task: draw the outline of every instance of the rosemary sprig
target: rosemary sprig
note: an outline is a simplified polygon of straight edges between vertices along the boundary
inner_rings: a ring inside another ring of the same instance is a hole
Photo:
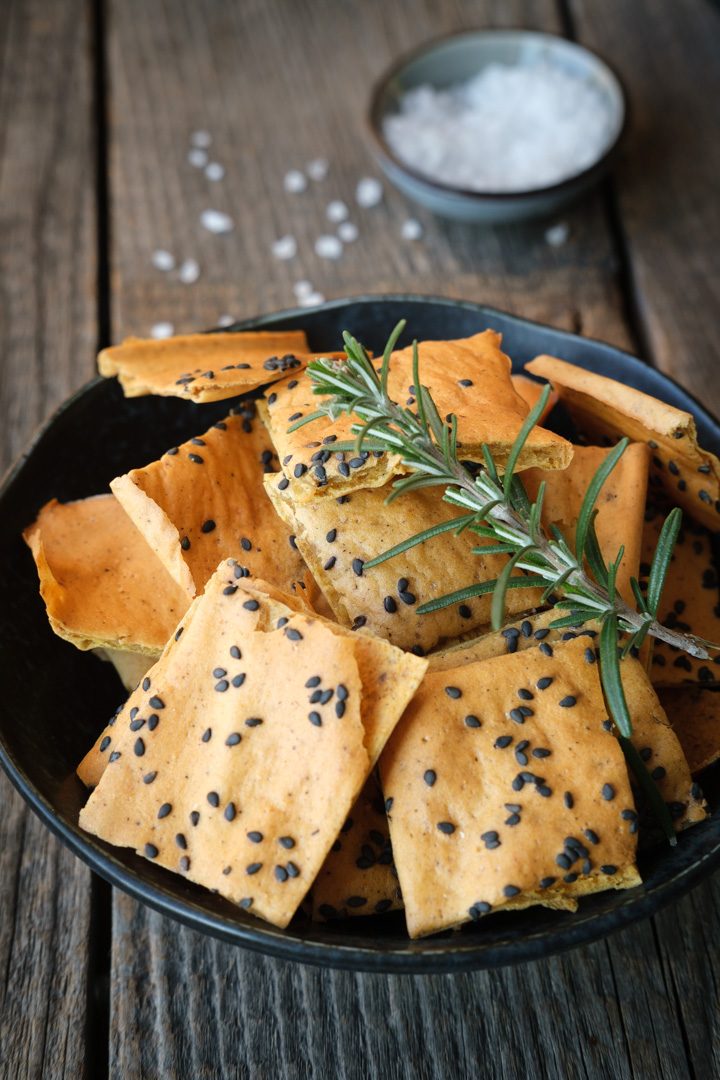
[[[640,647],[648,634],[703,660],[708,658],[707,649],[720,646],[665,627],[656,619],[658,606],[682,516],[678,507],[670,512],[660,533],[644,594],[636,578],[631,579],[636,608],[619,596],[615,584],[624,549],[608,565],[602,556],[595,528],[596,502],[601,489],[629,443],[623,438],[606,458],[589,484],[578,516],[574,549],[556,526],[547,535],[540,520],[545,486],[541,483],[535,503],[531,503],[516,469],[527,440],[543,412],[551,389],[546,387],[519,432],[502,471],[485,446],[481,468],[472,470],[460,459],[457,438],[457,418],[453,413],[442,419],[428,389],[420,383],[418,343],[413,344],[413,379],[417,411],[399,405],[389,397],[388,381],[392,351],[406,324],[403,319],[390,334],[378,371],[362,345],[346,331],[343,335],[347,360],[318,359],[307,366],[315,394],[323,397],[318,409],[290,426],[290,432],[320,417],[350,414],[359,420],[352,428],[354,442],[334,444],[334,450],[374,450],[398,455],[407,474],[394,482],[388,502],[409,491],[432,486],[443,487],[443,499],[464,512],[450,521],[424,530],[365,563],[366,570],[444,532],[470,530],[484,542],[472,550],[479,555],[506,554],[510,557],[496,580],[472,585],[419,606],[419,615],[492,592],[492,626],[497,630],[503,624],[507,589],[544,587],[543,602],[550,601],[562,614],[551,627],[580,626],[590,620],[600,621],[599,665],[606,702],[625,749],[633,728],[622,684],[620,659]],[[669,815],[653,783],[648,787],[645,776],[641,780],[672,843],[675,837]],[[627,754],[634,768],[643,766],[637,755]]]

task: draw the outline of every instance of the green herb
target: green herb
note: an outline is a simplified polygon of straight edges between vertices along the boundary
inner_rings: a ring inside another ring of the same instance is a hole
[[[410,491],[431,486],[443,487],[443,500],[463,510],[454,520],[418,533],[364,564],[367,570],[443,532],[469,530],[489,543],[473,548],[476,554],[504,553],[510,556],[498,578],[432,600],[417,608],[420,615],[492,592],[492,627],[497,630],[503,624],[507,589],[544,587],[543,602],[550,600],[562,614],[551,627],[580,626],[592,619],[602,623],[599,652],[600,672],[606,702],[633,769],[645,771],[639,756],[627,751],[632,725],[622,685],[620,658],[639,648],[648,634],[703,660],[708,658],[707,649],[719,646],[663,626],[655,617],[681,519],[681,510],[672,509],[662,528],[644,594],[636,578],[630,580],[637,606],[633,608],[617,594],[615,583],[624,548],[608,565],[602,556],[595,528],[599,492],[629,443],[623,438],[607,456],[588,486],[578,517],[574,550],[556,526],[547,534],[540,523],[544,484],[532,504],[516,471],[527,439],[545,409],[551,388],[547,386],[526,419],[512,447],[502,474],[487,447],[483,447],[483,465],[471,471],[458,457],[456,415],[442,419],[428,389],[420,383],[417,341],[413,346],[413,374],[417,411],[401,407],[389,397],[387,386],[392,351],[406,324],[402,320],[394,329],[385,348],[379,374],[363,346],[346,331],[344,335],[346,361],[318,359],[307,366],[315,394],[324,396],[319,408],[290,427],[290,432],[319,417],[349,414],[359,419],[352,429],[355,442],[334,444],[337,451],[369,449],[398,455],[407,474],[394,482],[388,501]],[[661,799],[653,800],[669,840],[676,840],[672,823]],[[640,782],[647,792],[649,779],[643,776]]]

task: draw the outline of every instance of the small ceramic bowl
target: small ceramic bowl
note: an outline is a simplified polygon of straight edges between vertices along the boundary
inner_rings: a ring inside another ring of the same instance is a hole
[[[606,63],[590,50],[554,35],[528,31],[489,31],[459,33],[431,42],[397,61],[375,86],[371,99],[368,117],[376,159],[389,180],[408,197],[439,215],[463,221],[490,224],[517,221],[551,214],[589,189],[604,173],[625,129],[626,117],[626,97],[619,79]],[[469,80],[491,64],[530,65],[545,62],[592,84],[600,93],[607,104],[611,122],[607,144],[595,162],[562,181],[549,186],[518,192],[481,192],[461,189],[432,179],[403,162],[389,146],[383,135],[383,122],[386,116],[398,111],[400,100],[405,93],[421,85],[442,89]]]

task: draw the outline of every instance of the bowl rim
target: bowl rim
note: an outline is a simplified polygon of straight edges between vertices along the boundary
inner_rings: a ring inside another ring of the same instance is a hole
[[[457,197],[458,201],[515,203],[536,198],[561,196],[565,193],[569,194],[601,172],[615,154],[628,129],[629,115],[629,99],[625,83],[615,68],[603,55],[593,49],[555,33],[517,28],[478,28],[451,32],[431,38],[395,59],[374,82],[365,115],[365,125],[374,143],[374,152],[381,162],[399,171],[435,194]],[[616,134],[597,159],[580,171],[552,184],[520,191],[481,191],[459,187],[436,180],[405,162],[391,149],[382,132],[382,113],[379,105],[389,83],[411,63],[450,41],[483,36],[489,38],[496,35],[521,38],[544,38],[588,55],[611,76],[617,86],[621,110],[620,122]]]
[[[698,853],[687,847],[675,847],[672,861],[661,881],[629,890],[620,904],[609,912],[577,911],[568,922],[544,927],[515,939],[509,934],[490,944],[474,937],[431,937],[414,942],[408,937],[405,946],[379,939],[376,943],[352,941],[348,944],[332,934],[322,941],[323,926],[315,926],[311,939],[301,930],[281,929],[255,919],[249,924],[238,922],[231,914],[208,909],[201,895],[178,896],[172,889],[174,875],[162,870],[159,879],[151,879],[116,855],[118,849],[81,830],[78,824],[64,820],[28,775],[0,729],[0,764],[27,804],[65,845],[104,879],[155,910],[190,927],[236,945],[272,956],[328,968],[407,974],[456,973],[507,966],[536,960],[596,941],[649,916],[690,889],[720,865],[720,837]],[[641,360],[617,347],[471,301],[431,295],[399,293],[374,295],[362,294],[328,301],[312,310],[320,312],[356,305],[403,301],[409,305],[428,304],[474,312],[486,319],[552,332],[560,341],[588,343],[619,358],[632,369],[647,369]],[[26,447],[0,480],[0,504],[16,482],[20,482],[25,462],[62,415],[88,394],[95,392],[108,380],[95,376],[62,402],[32,435]],[[311,313],[306,309],[295,307],[241,320],[229,327],[214,327],[215,332],[229,332],[271,325]],[[671,383],[715,431],[720,442],[720,422],[684,388],[659,369],[651,369],[660,383]],[[714,817],[696,827],[700,830],[716,825]]]

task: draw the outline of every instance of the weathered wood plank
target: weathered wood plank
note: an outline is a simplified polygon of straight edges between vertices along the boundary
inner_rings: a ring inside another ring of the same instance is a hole
[[[617,195],[638,316],[655,363],[683,383],[716,413],[720,412],[720,381],[716,375],[720,349],[717,334],[717,312],[720,306],[720,260],[717,240],[720,235],[720,205],[717,198],[717,179],[720,168],[720,116],[716,104],[720,95],[720,9],[705,0],[682,0],[660,7],[651,0],[640,0],[632,5],[616,0],[599,5],[589,0],[570,0],[578,39],[611,59],[628,89],[631,106],[631,125],[617,176]]]
[[[3,61],[0,68],[0,265],[3,353],[0,365],[0,471],[7,466],[41,420],[90,373],[96,341],[95,244],[90,52],[86,5],[78,0],[60,0],[52,5],[28,0],[2,5],[0,25]],[[37,820],[0,774],[0,1017],[0,1075],[15,1078],[45,1075],[76,1078],[87,1070],[88,937],[90,924],[90,874]]]

